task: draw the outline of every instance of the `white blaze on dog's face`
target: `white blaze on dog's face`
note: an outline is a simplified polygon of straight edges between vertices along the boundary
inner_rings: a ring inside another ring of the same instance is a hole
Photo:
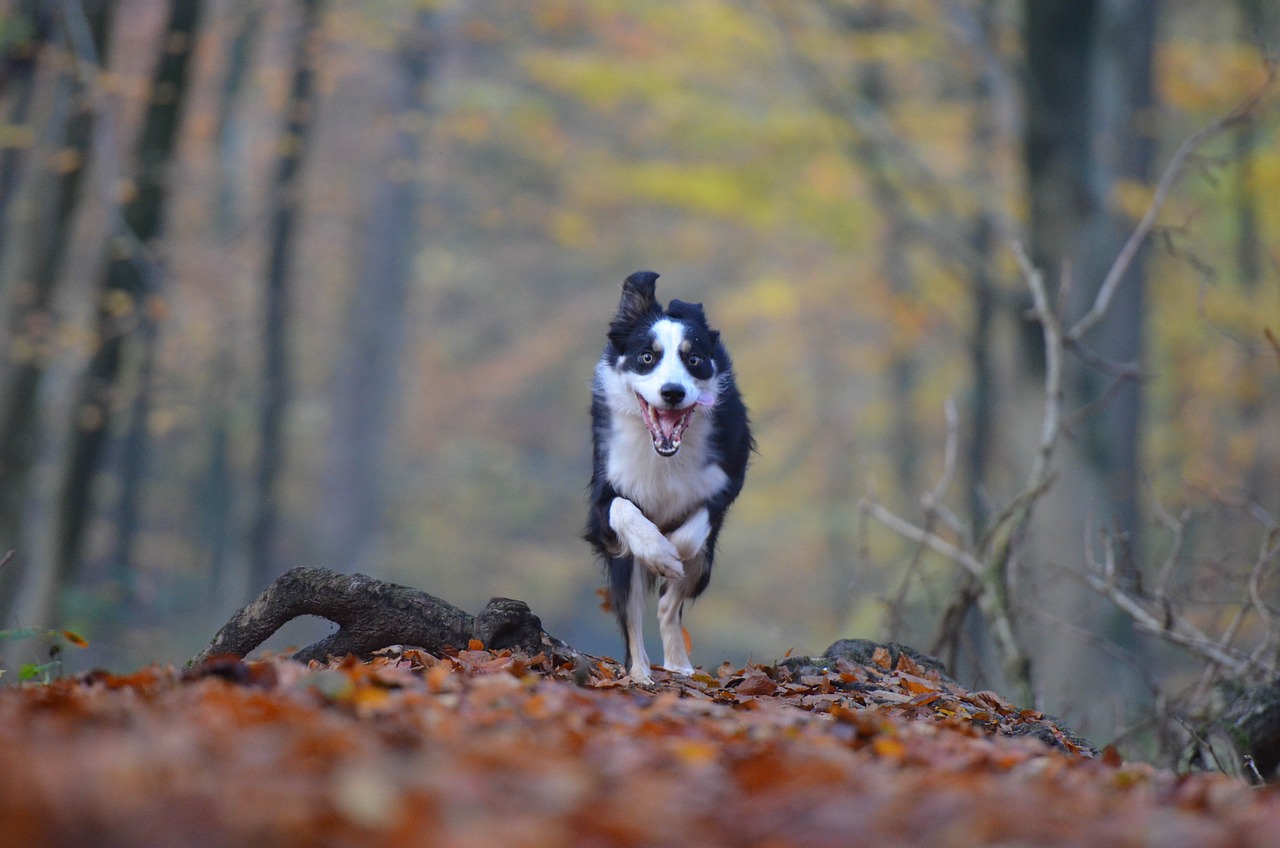
[[[628,406],[641,417],[653,440],[655,450],[662,456],[672,456],[679,450],[684,434],[700,408],[709,409],[716,403],[717,371],[714,359],[714,334],[705,328],[705,320],[682,320],[676,317],[664,316],[635,327],[623,338],[610,366],[612,386],[607,386],[610,404],[615,410],[626,412]],[[699,308],[694,318],[702,319]]]

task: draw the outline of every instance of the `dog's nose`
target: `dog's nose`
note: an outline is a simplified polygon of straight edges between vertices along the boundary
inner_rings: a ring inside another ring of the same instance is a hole
[[[663,400],[668,404],[673,406],[682,402],[686,395],[686,391],[681,385],[674,383],[667,383],[662,386],[660,390],[660,394]]]

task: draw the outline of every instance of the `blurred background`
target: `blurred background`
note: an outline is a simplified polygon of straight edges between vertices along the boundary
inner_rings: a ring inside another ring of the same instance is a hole
[[[1024,243],[1065,316],[1084,314],[1182,140],[1264,93],[1191,156],[1105,314],[1064,366],[1062,439],[1010,565],[1013,621],[1031,656],[1035,701],[1104,743],[1141,727],[1163,696],[1202,669],[1073,580],[1102,534],[1116,541],[1129,581],[1167,568],[1169,595],[1206,629],[1232,618],[1252,591],[1258,629],[1277,594],[1273,558],[1255,567],[1280,506],[1280,206],[1279,99],[1267,83],[1280,15],[1268,0],[737,0],[482,0],[241,0],[0,0],[0,557],[0,625],[70,628],[91,641],[67,667],[184,662],[235,612],[290,566],[321,566],[415,585],[474,613],[494,594],[527,599],[548,630],[587,651],[619,656],[622,644],[596,593],[601,578],[581,533],[589,468],[588,386],[624,276],[642,267],[660,271],[659,296],[701,301],[731,350],[760,447],[726,529],[711,590],[686,615],[699,665],[818,652],[839,636],[893,639],[945,654],[968,686],[1000,688],[1004,679],[960,569],[871,518],[872,502],[924,527],[931,519],[920,498],[938,488],[955,544],[976,548],[997,515],[1024,492],[1044,415],[1044,342],[1011,244]],[[18,641],[0,649],[21,659],[38,648]],[[304,630],[281,635],[279,647],[311,640]]]

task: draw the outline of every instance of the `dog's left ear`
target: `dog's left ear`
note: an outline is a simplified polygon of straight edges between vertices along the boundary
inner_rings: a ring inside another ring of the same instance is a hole
[[[610,326],[609,338],[619,350],[635,324],[648,317],[660,313],[661,309],[656,300],[656,284],[659,274],[651,271],[637,271],[626,278],[623,284],[622,293],[617,314]]]

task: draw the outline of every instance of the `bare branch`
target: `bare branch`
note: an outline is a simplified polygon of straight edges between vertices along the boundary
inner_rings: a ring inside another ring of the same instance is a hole
[[[1056,311],[1049,306],[1049,300],[1042,273],[1031,262],[1022,243],[1014,240],[1012,247],[1021,271],[1033,297],[1033,315],[1040,321],[1044,335],[1045,363],[1045,403],[1037,454],[1033,461],[1028,490],[1036,489],[1047,476],[1048,463],[1059,436],[1061,420],[1063,330]]]
[[[1157,595],[1162,596],[1166,594],[1167,586],[1173,570],[1182,551],[1186,524],[1190,516],[1190,510],[1184,509],[1180,516],[1175,517],[1166,510],[1158,496],[1155,500],[1154,512],[1157,518],[1172,534],[1171,546],[1168,554],[1156,580],[1155,591]]]
[[[1158,611],[1150,609],[1148,602],[1121,588],[1114,579],[1114,565],[1098,564],[1090,545],[1085,546],[1087,570],[1065,569],[1067,573],[1081,580],[1091,589],[1110,600],[1130,617],[1136,627],[1181,647],[1236,675],[1241,675],[1250,669],[1267,670],[1261,663],[1220,642],[1211,638],[1182,617],[1169,605],[1161,604]],[[1114,561],[1113,548],[1109,539],[1104,543],[1107,561]]]
[[[954,398],[948,398],[943,406],[947,430],[944,448],[943,467],[942,472],[934,488],[921,497],[921,503],[926,515],[927,525],[931,516],[941,520],[954,533],[959,537],[967,539],[969,535],[962,521],[944,504],[944,499],[954,480],[958,454],[959,430],[959,416]]]
[[[1197,149],[1216,136],[1249,118],[1262,98],[1276,81],[1275,68],[1269,68],[1268,77],[1262,86],[1232,111],[1187,137],[1174,153],[1159,180],[1148,208],[1132,232],[1107,273],[1088,312],[1075,322],[1065,334],[1072,341],[1079,339],[1106,315],[1115,292],[1141,246],[1150,232],[1170,193],[1180,177],[1185,166]]]
[[[867,502],[864,507],[867,513],[890,529],[909,540],[925,546],[959,566],[980,579],[984,576],[984,565],[970,553],[954,545],[932,531],[920,527],[898,516],[886,507],[876,502]]]

